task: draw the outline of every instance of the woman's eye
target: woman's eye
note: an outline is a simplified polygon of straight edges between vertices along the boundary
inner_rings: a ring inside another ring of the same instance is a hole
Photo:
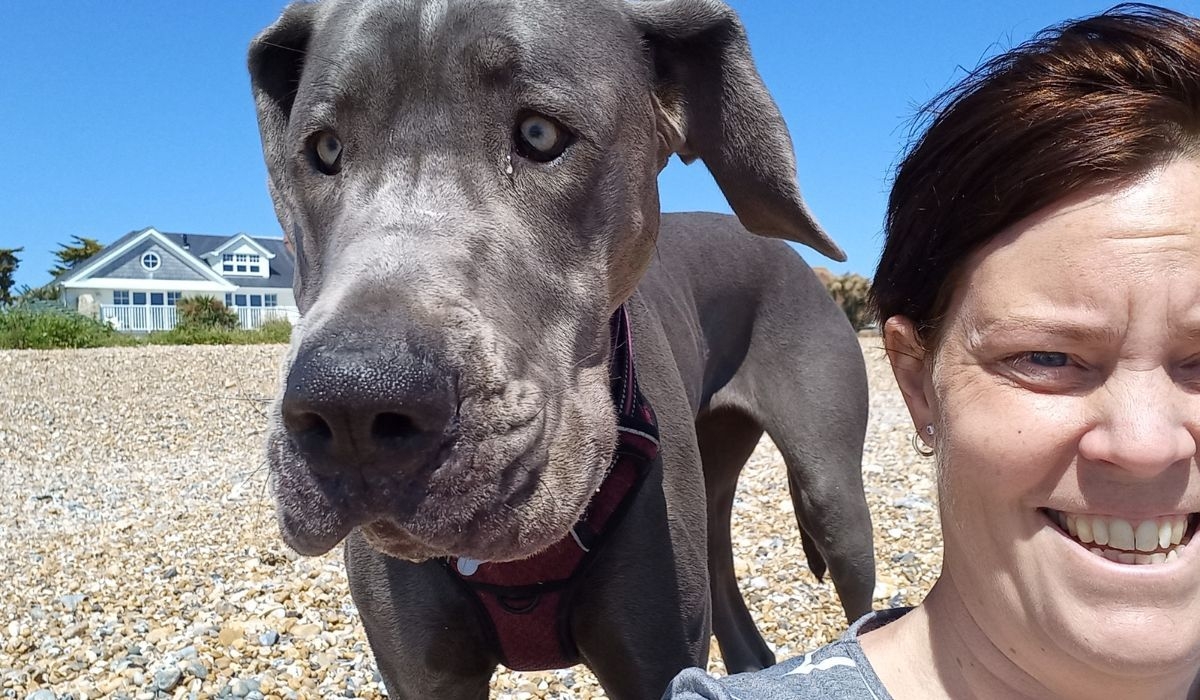
[[[548,117],[536,114],[532,114],[524,117],[519,121],[514,138],[518,152],[524,157],[537,162],[549,162],[561,156],[571,142],[571,134],[559,123]]]
[[[1030,363],[1040,367],[1055,368],[1064,367],[1070,363],[1070,357],[1064,353],[1056,352],[1036,351],[1027,353],[1028,359]]]
[[[340,139],[331,131],[324,130],[316,133],[309,138],[309,148],[314,163],[321,172],[327,175],[333,175],[339,172],[341,168],[341,159],[343,148]]]
[[[1181,380],[1188,383],[1200,385],[1200,355],[1188,359],[1181,363],[1178,367],[1177,373]]]
[[[1028,351],[1015,354],[1006,358],[1005,363],[1028,378],[1064,379],[1063,371],[1071,369],[1079,369],[1079,364],[1068,353],[1049,351]]]

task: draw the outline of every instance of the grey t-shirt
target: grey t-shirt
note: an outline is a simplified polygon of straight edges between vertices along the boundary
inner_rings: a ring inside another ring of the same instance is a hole
[[[912,608],[896,608],[868,614],[856,621],[839,640],[817,650],[756,672],[738,674],[715,680],[699,668],[690,668],[683,671],[673,680],[662,700],[815,700],[819,699],[854,700],[892,700],[868,661],[858,640],[859,635],[886,625],[907,613]]]

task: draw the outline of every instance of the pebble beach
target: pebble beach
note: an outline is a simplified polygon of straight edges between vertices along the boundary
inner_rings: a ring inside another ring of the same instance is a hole
[[[0,351],[0,697],[39,700],[199,698],[382,698],[386,695],[348,591],[339,547],[321,558],[298,557],[278,537],[263,454],[266,401],[275,393],[284,346],[152,346],[72,351]],[[847,627],[831,583],[818,581],[808,572],[788,495],[783,464],[770,440],[763,440],[742,474],[733,520],[736,563],[743,593],[760,629],[780,660],[833,640]],[[916,604],[933,583],[942,562],[932,461],[918,455],[909,444],[912,428],[877,337],[862,337],[872,391],[871,417],[862,469],[874,523],[877,566],[876,607]],[[539,673],[495,672],[490,697],[503,700],[606,698],[586,667]],[[715,641],[709,671],[724,673]]]

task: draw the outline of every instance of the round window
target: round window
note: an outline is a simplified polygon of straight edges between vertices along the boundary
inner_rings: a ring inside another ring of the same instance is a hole
[[[151,252],[146,252],[141,259],[141,265],[147,270],[152,271],[158,269],[161,264],[161,260],[157,253]]]

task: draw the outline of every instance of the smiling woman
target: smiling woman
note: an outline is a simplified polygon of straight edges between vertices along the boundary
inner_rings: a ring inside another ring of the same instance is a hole
[[[679,675],[669,698],[708,698],[1200,698],[1200,546],[1191,545],[1200,521],[1200,115],[1200,20],[1148,6],[1123,6],[1102,15],[1059,27],[992,61],[935,103],[927,130],[901,164],[891,196],[885,247],[873,290],[890,360],[919,437],[936,457],[945,552],[942,575],[920,607],[868,614],[836,644],[764,671],[714,681],[695,668]]]

